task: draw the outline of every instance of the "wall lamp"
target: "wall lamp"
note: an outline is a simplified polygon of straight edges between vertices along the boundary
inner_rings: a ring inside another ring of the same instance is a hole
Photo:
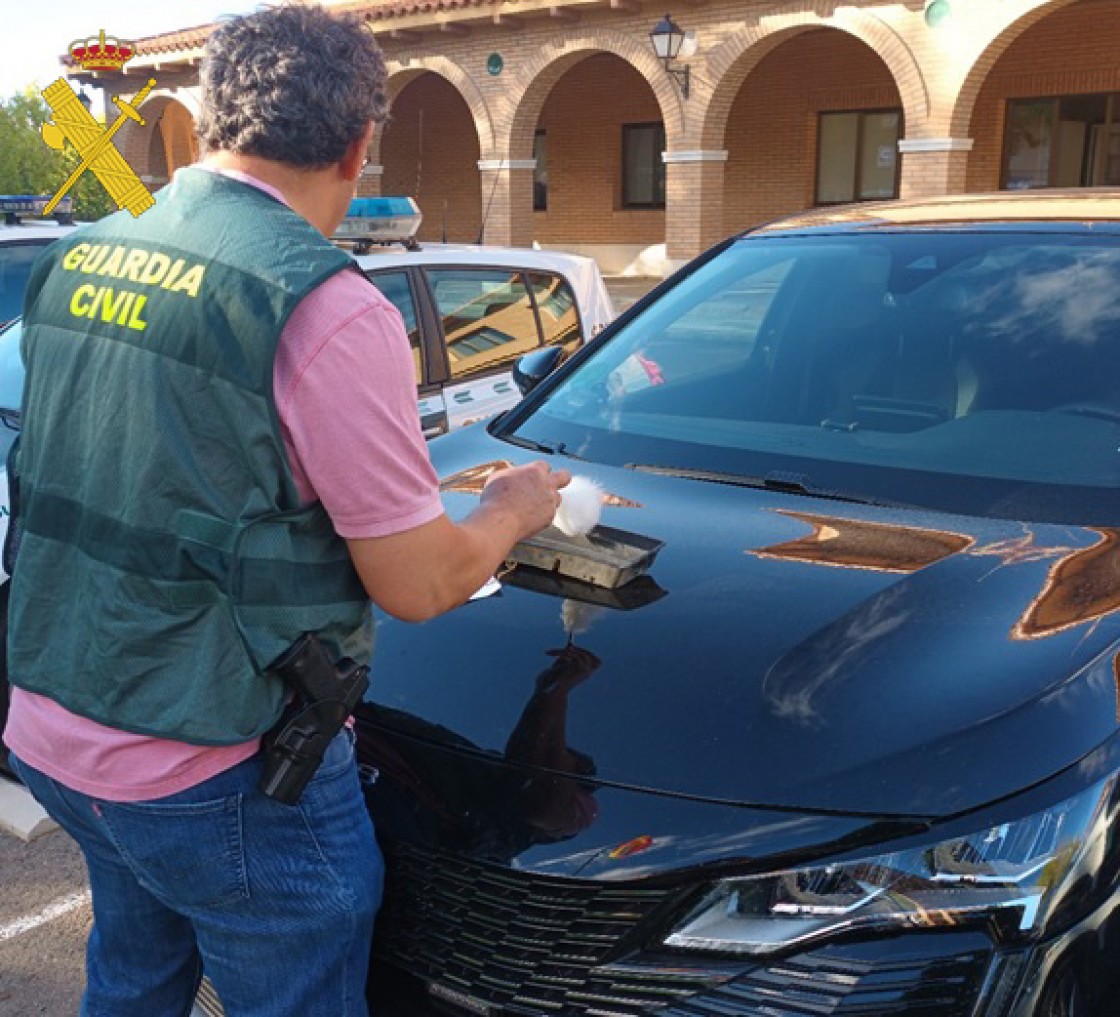
[[[925,7],[924,14],[924,18],[927,24],[931,28],[936,28],[942,24],[950,17],[952,12],[949,0],[929,0]]]
[[[677,78],[683,97],[687,99],[689,95],[690,70],[688,66],[673,66],[672,62],[679,55],[687,34],[667,14],[649,33],[652,46],[656,56],[663,62],[666,71]]]

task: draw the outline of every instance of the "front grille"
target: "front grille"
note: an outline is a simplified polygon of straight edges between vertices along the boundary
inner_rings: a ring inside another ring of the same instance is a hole
[[[435,997],[456,1014],[486,1013],[491,1017],[650,1017],[902,1017],[969,1017],[993,957],[989,940],[980,932],[916,933],[880,940],[831,945],[760,964],[693,955],[643,955],[640,939],[658,908],[672,903],[668,892],[592,881],[560,879],[395,845],[384,845],[390,874],[374,947],[377,958],[439,987]]]
[[[608,966],[627,937],[665,901],[665,891],[615,886],[608,883],[553,878],[431,854],[412,848],[385,845],[389,876],[378,926],[387,935],[375,937],[375,956],[422,978],[511,1014],[577,1014],[638,1017],[697,991],[712,980],[701,973]]]

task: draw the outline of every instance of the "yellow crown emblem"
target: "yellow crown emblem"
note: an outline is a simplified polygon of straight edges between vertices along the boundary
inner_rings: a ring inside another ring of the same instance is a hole
[[[69,52],[74,62],[88,71],[118,71],[135,53],[135,43],[122,41],[112,37],[107,37],[105,31],[101,29],[97,38],[76,40],[70,45]]]

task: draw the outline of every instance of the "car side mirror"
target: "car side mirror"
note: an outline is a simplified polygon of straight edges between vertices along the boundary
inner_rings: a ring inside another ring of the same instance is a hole
[[[523,356],[516,361],[512,371],[512,378],[522,395],[526,395],[556,368],[563,358],[564,350],[558,346],[550,346],[532,352]]]

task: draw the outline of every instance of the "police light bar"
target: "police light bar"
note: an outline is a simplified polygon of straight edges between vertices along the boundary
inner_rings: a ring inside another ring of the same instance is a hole
[[[44,208],[52,199],[54,195],[0,195],[0,211],[10,220],[21,215],[42,216]],[[70,215],[72,207],[72,198],[68,195],[60,200],[55,209],[55,214]]]
[[[415,201],[411,197],[370,197],[356,198],[351,201],[346,215],[333,237],[334,240],[355,242],[363,244],[402,242],[409,248],[417,247],[415,237],[422,220],[422,215]]]

